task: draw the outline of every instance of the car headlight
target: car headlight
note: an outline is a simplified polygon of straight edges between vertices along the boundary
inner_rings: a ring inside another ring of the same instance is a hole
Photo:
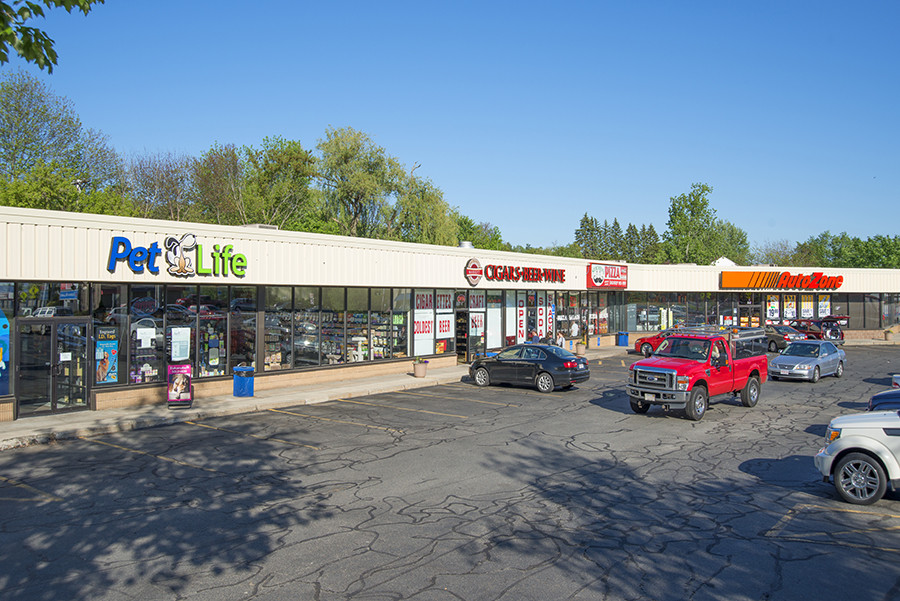
[[[836,440],[840,437],[841,431],[839,428],[833,428],[829,426],[826,431],[825,441],[826,445]]]
[[[690,380],[689,376],[677,376],[676,381],[676,390],[681,391],[687,391]]]
[[[810,364],[798,364],[795,368],[795,369],[800,370],[807,370],[812,369],[813,366]]]

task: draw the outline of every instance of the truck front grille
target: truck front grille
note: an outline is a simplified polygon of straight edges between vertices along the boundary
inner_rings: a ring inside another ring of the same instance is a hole
[[[645,388],[653,388],[663,390],[674,390],[675,386],[675,373],[671,371],[651,370],[639,368],[635,370],[635,385]]]

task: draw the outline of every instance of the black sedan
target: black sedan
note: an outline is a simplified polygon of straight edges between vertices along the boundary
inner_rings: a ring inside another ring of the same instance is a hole
[[[900,389],[894,389],[878,393],[872,396],[868,402],[867,411],[900,410]]]
[[[542,393],[552,392],[556,387],[571,388],[574,384],[586,381],[591,377],[587,360],[557,346],[538,344],[524,344],[508,347],[494,356],[476,359],[470,366],[469,375],[479,387],[498,383],[525,384],[534,386]]]

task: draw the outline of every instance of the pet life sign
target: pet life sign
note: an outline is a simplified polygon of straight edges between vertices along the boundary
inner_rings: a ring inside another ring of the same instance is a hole
[[[167,236],[164,240],[162,249],[156,240],[146,247],[133,244],[129,238],[124,236],[112,237],[108,259],[107,270],[114,274],[119,264],[123,263],[135,274],[143,274],[145,270],[153,275],[158,275],[160,270],[159,258],[162,256],[168,266],[166,270],[170,275],[179,277],[206,276],[229,276],[244,277],[247,266],[246,255],[234,252],[234,248],[231,244],[224,245],[214,244],[211,250],[205,250],[195,235],[190,233],[179,236]]]

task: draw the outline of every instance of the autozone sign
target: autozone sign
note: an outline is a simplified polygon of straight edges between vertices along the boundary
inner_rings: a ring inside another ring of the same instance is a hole
[[[625,265],[592,263],[587,266],[587,284],[588,288],[627,288],[627,283],[628,267]]]
[[[722,271],[721,276],[721,289],[766,289],[835,290],[841,287],[844,280],[843,276],[827,276],[820,272],[814,272],[810,274],[792,274],[788,272],[730,271]]]

